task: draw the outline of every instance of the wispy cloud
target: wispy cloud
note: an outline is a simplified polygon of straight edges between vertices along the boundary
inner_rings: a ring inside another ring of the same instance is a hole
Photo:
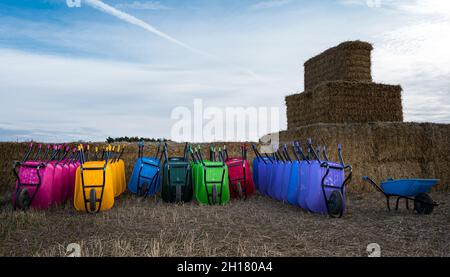
[[[168,41],[204,57],[227,66],[233,67],[240,70],[258,80],[263,81],[263,79],[257,74],[251,70],[235,64],[225,61],[221,58],[217,56],[204,51],[193,47],[159,30],[153,26],[131,15],[106,4],[99,0],[84,0],[88,5],[101,11],[116,17],[124,21],[142,28]]]
[[[127,3],[120,3],[114,6],[118,9],[122,9],[143,10],[166,10],[170,9],[169,7],[157,1],[145,1],[147,2],[133,1],[135,2]]]
[[[266,1],[262,1],[255,4],[250,7],[253,9],[259,10],[261,9],[265,9],[276,8],[284,6],[291,3],[293,1],[291,0],[268,0]]]

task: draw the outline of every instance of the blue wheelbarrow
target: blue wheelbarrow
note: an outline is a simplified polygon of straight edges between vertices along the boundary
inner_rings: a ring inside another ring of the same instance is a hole
[[[438,206],[438,203],[434,202],[430,195],[428,193],[432,187],[438,183],[440,179],[399,179],[395,180],[390,177],[379,185],[366,175],[361,178],[371,184],[386,197],[387,208],[390,212],[390,197],[397,197],[395,210],[398,210],[400,199],[405,199],[406,203],[406,207],[409,211],[409,202],[410,200],[414,202],[414,210],[419,214],[431,214],[435,206]]]
[[[131,193],[144,198],[157,194],[160,190],[160,178],[161,162],[163,155],[163,151],[161,151],[161,143],[162,142],[158,141],[157,148],[157,152],[155,156],[151,157],[144,157],[144,142],[140,141],[138,146],[139,146],[138,158],[134,166],[132,174],[128,184],[128,188]]]

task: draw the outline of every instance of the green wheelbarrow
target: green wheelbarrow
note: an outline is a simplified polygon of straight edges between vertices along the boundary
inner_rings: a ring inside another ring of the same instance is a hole
[[[190,147],[190,151],[192,158],[191,166],[192,168],[192,178],[194,186],[194,195],[196,200],[201,204],[214,205],[222,205],[228,203],[230,199],[230,194],[228,180],[228,169],[224,161],[221,151],[219,149],[219,158],[217,161],[215,149],[211,148],[210,151],[210,160],[203,159],[200,147],[197,147],[194,152]]]

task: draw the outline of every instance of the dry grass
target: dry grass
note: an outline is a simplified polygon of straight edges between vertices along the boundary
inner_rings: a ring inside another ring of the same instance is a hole
[[[380,244],[383,256],[450,256],[450,209],[448,193],[434,193],[432,197],[441,202],[447,202],[436,208],[435,212],[429,216],[421,216],[405,210],[388,213],[385,209],[383,196],[372,194],[353,194],[348,196],[348,210],[344,218],[335,220],[322,216],[308,213],[298,208],[274,201],[266,197],[258,195],[246,201],[234,201],[223,207],[201,206],[195,203],[176,205],[163,203],[159,198],[141,200],[129,195],[121,196],[112,210],[94,215],[76,213],[69,204],[46,211],[13,212],[9,204],[0,208],[0,256],[62,256],[66,254],[66,246],[70,243],[80,243],[83,256],[298,256],[366,256],[366,245],[375,242]]]

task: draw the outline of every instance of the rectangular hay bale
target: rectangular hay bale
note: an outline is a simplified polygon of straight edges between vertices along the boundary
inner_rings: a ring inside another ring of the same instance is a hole
[[[324,82],[341,80],[352,81],[372,82],[371,69],[371,52],[373,48],[370,43],[359,41],[349,41],[339,44],[338,46],[331,48],[316,56],[308,60],[304,64],[304,87],[305,91],[312,90],[318,85]]]

